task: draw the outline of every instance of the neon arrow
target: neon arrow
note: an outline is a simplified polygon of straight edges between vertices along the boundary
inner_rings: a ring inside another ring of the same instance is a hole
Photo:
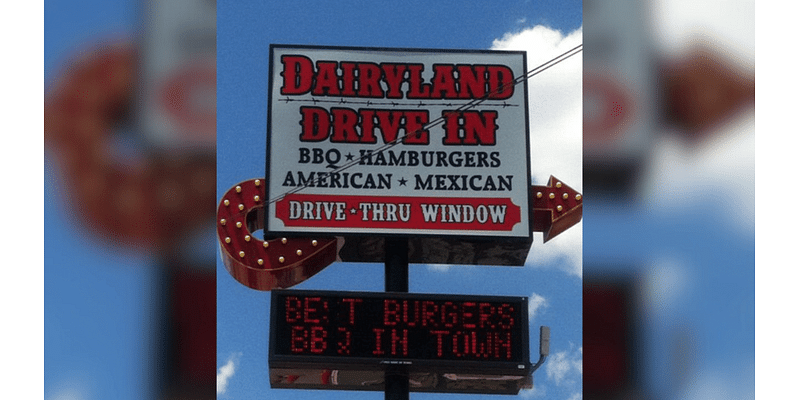
[[[546,242],[579,222],[582,217],[582,195],[553,176],[551,176],[546,186],[532,185],[531,190],[533,209],[533,232],[543,232],[543,242]]]
[[[277,288],[288,288],[306,280],[339,259],[339,251],[345,243],[343,238],[278,238],[261,240],[253,236],[252,232],[263,229],[265,181],[261,179],[253,179],[238,184],[227,191],[218,206],[216,224],[222,259],[227,270],[238,282],[253,289],[267,291]],[[582,195],[552,176],[546,186],[531,186],[533,224],[532,231],[544,233],[544,243],[581,221],[582,216]]]
[[[304,281],[337,260],[338,252],[337,239],[333,238],[312,239],[308,238],[281,238],[261,240],[253,236],[252,232],[263,229],[264,195],[264,179],[254,179],[240,183],[227,191],[218,207],[216,225],[222,258],[228,272],[238,281],[244,285],[253,289],[266,291],[277,288],[287,288]]]
[[[738,68],[736,64],[716,51],[702,47],[693,50],[690,54],[675,61],[670,62],[661,68],[662,91],[665,95],[666,115],[667,121],[683,128],[688,136],[693,139],[702,139],[714,127],[722,123],[744,107],[752,107],[755,101],[755,79],[752,73]]]

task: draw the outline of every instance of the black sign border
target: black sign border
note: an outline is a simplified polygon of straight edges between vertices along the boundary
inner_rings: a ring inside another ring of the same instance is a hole
[[[270,44],[268,67],[268,86],[267,91],[265,180],[267,181],[265,186],[266,200],[272,199],[269,189],[270,170],[271,160],[270,154],[272,127],[271,119],[272,111],[273,74],[274,66],[274,49],[321,50],[396,52],[447,53],[468,54],[500,54],[505,55],[514,54],[521,55],[524,73],[528,73],[527,58],[527,52],[523,51],[472,49],[446,49],[424,48],[340,46]],[[467,230],[452,234],[442,233],[379,233],[383,237],[438,237],[461,238],[468,240],[517,240],[523,242],[533,240],[533,199],[528,188],[526,192],[528,216],[528,236],[472,234]],[[343,230],[335,233],[315,230],[315,228],[307,228],[305,232],[270,230],[269,204],[265,204],[264,219],[263,224],[265,236],[270,235],[289,237],[304,237],[310,234],[319,237],[355,237],[379,234],[372,232],[348,232]],[[532,184],[530,145],[530,132],[528,88],[528,79],[522,81],[523,89],[525,128],[526,164],[526,188]]]
[[[271,291],[268,362],[270,368],[298,368],[344,370],[358,370],[382,368],[399,365],[407,366],[410,371],[421,372],[456,373],[480,373],[490,375],[502,375],[525,376],[531,374],[530,351],[530,337],[528,313],[528,298],[521,296],[461,295],[408,293],[308,290],[275,290]],[[279,297],[291,295],[306,296],[350,297],[356,296],[383,299],[387,298],[405,300],[436,300],[469,301],[508,302],[520,305],[521,353],[524,362],[437,360],[361,358],[357,357],[313,356],[305,355],[301,356],[279,355],[275,353],[275,336],[278,314],[274,309]]]

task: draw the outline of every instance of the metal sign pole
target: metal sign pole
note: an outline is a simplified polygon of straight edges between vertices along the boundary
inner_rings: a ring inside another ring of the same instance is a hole
[[[385,290],[388,292],[408,292],[408,238],[386,238],[384,242],[385,244]],[[409,400],[409,391],[408,368],[405,366],[398,366],[392,365],[387,367],[385,374],[385,400]]]

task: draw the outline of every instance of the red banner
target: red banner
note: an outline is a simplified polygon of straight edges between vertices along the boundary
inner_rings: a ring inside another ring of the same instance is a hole
[[[331,228],[359,228],[417,230],[511,231],[515,224],[521,222],[520,207],[512,203],[509,198],[455,198],[421,197],[358,196],[307,195],[288,195],[276,203],[276,216],[288,227]]]

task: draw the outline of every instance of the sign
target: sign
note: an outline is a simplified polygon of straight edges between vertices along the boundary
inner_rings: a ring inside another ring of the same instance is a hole
[[[586,135],[584,141],[591,149],[613,146],[619,135],[625,132],[625,125],[629,123],[634,110],[628,95],[621,85],[610,78],[599,75],[586,74],[583,79],[584,93],[584,131]]]
[[[635,294],[638,289],[630,277],[616,276],[612,279],[607,275],[585,276],[582,294],[583,308],[584,356],[590,359],[604,361],[585,364],[583,383],[583,392],[592,398],[623,397],[623,393],[640,393],[641,389],[638,384],[641,376],[636,367],[636,360],[642,360],[642,355],[637,351],[641,346],[641,332],[634,322],[639,311]],[[684,355],[675,351],[673,355],[675,361]],[[598,270],[596,264],[594,271]]]
[[[141,40],[144,55],[137,66],[141,74],[138,88],[141,101],[136,102],[137,121],[150,145],[167,150],[194,147],[213,150],[216,143],[216,11],[215,2],[203,0],[178,0],[164,1],[146,0],[143,5],[147,13]]]
[[[620,0],[592,1],[584,7],[584,44],[589,51],[584,53],[583,76],[583,138],[584,184],[592,186],[586,192],[609,195],[619,198],[621,192],[626,196],[632,194],[648,159],[652,158],[652,146],[659,130],[657,104],[659,96],[654,84],[660,80],[655,76],[657,61],[653,58],[656,53],[651,36],[649,3]]]
[[[385,238],[378,236],[353,237],[277,237],[260,239],[252,233],[263,229],[264,197],[264,179],[253,179],[241,182],[227,191],[218,205],[216,228],[221,257],[229,273],[243,285],[259,290],[291,287],[307,279],[337,260],[348,262],[385,262]],[[409,244],[408,261],[412,263],[462,264],[473,265],[523,265],[530,249],[530,240],[499,240],[465,239],[453,237],[412,237],[407,239]],[[546,185],[532,185],[530,189],[532,200],[532,231],[543,232],[543,241],[547,242],[581,220],[583,196],[552,175]]]
[[[380,366],[405,365],[412,371],[447,371],[462,373],[468,371],[523,376],[530,372],[527,297],[462,296],[398,293],[381,293],[272,290],[269,363],[271,368],[373,369]]]
[[[525,52],[412,50],[330,47],[270,46],[269,102],[267,132],[267,196],[270,201],[265,217],[266,230],[272,233],[447,235],[464,237],[530,238],[530,175],[526,79],[514,80],[526,75]]]

